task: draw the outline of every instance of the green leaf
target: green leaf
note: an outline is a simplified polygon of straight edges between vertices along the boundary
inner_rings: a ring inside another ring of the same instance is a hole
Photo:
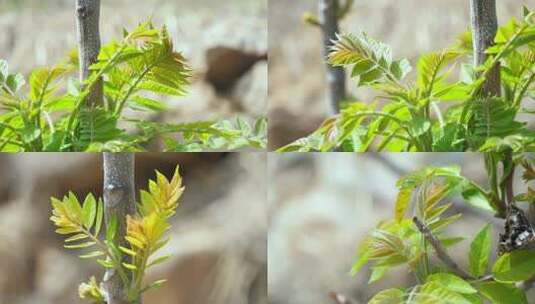
[[[30,99],[37,102],[42,102],[49,98],[53,93],[57,91],[58,86],[54,85],[55,81],[62,77],[68,70],[65,66],[59,65],[52,67],[40,68],[33,71],[29,78],[30,88]]]
[[[351,270],[351,275],[356,275],[368,261],[370,256],[370,251],[368,246],[367,241],[363,241],[360,245],[358,251],[358,258],[353,264]]]
[[[88,238],[89,236],[86,234],[82,233],[73,236],[66,239],[65,238],[65,243],[73,242],[76,241]]]
[[[99,235],[102,225],[103,216],[104,212],[104,205],[101,199],[100,198],[97,202],[97,208],[95,226],[94,233],[97,237]]]
[[[391,49],[386,45],[370,38],[364,32],[358,35],[346,34],[338,36],[336,41],[332,48],[328,59],[331,64],[335,66],[340,66],[353,65],[352,73],[352,77],[359,77],[358,85],[366,85],[384,82],[397,82],[403,79],[409,72],[411,68],[408,60],[404,59],[397,61],[392,60]]]
[[[98,142],[103,143],[121,138],[124,132],[124,131],[117,128],[118,118],[110,112],[98,107],[96,108],[83,108],[78,115],[78,124],[76,142],[75,141],[76,150],[81,150],[83,151],[90,146],[90,144]]]
[[[420,88],[428,92],[428,96],[432,95],[433,90],[435,83],[441,80],[440,73],[442,68],[450,63],[460,55],[456,52],[448,51],[444,51],[439,53],[431,53],[423,55],[420,58],[417,69],[418,69],[418,76],[417,83]]]
[[[494,304],[528,304],[526,296],[524,292],[511,284],[505,284],[497,282],[485,282],[480,284],[479,284],[478,288],[480,292]]]
[[[81,255],[79,255],[80,258],[85,259],[93,258],[103,256],[105,255],[105,253],[99,250],[95,251],[94,251],[87,254]]]
[[[391,289],[387,289],[380,292],[375,295],[368,303],[369,304],[395,304],[404,303],[404,298],[405,294],[403,290],[395,288]]]
[[[487,195],[477,188],[467,182],[463,187],[462,195],[465,200],[470,204],[478,208],[488,211],[495,211],[488,199]]]
[[[424,134],[431,128],[431,124],[430,121],[422,117],[418,116],[419,117],[415,117],[410,123],[409,126],[409,130],[412,136],[414,137],[418,137]]]
[[[121,246],[119,246],[119,249],[123,252],[133,257],[137,255],[138,254],[134,251],[128,248]]]
[[[488,266],[488,263],[491,252],[492,224],[487,224],[475,237],[470,246],[469,259],[470,271],[474,277],[479,277],[485,274]]]
[[[508,253],[506,253],[499,258],[495,263],[492,270],[494,276],[496,280],[506,282],[521,282],[533,278],[535,275],[535,251],[529,250],[518,250]]]
[[[463,297],[472,304],[483,304],[483,300],[481,295],[478,293],[474,294],[462,294]]]
[[[77,228],[68,227],[66,228],[59,228],[55,230],[56,233],[64,235],[68,234],[77,233],[81,231]]]
[[[96,201],[93,195],[89,194],[90,195],[87,195],[83,204],[83,208],[82,215],[83,225],[89,230],[91,229],[95,220],[95,218],[97,210]]]
[[[460,73],[459,77],[461,82],[467,84],[472,84],[476,79],[476,73],[473,65],[465,63],[463,63],[462,65],[461,63]]]
[[[530,10],[524,5],[522,5],[522,9],[523,17],[525,18],[530,14]]]
[[[376,267],[372,267],[372,271],[370,277],[368,281],[368,284],[371,284],[376,282],[383,278],[386,273],[391,267],[389,266],[380,266]]]
[[[70,249],[75,249],[86,248],[95,245],[95,242],[93,241],[88,241],[90,242],[85,242],[77,244],[71,245],[64,245],[65,248]]]
[[[38,139],[39,138],[41,134],[41,130],[38,126],[34,125],[27,125],[26,127],[20,130],[21,132],[22,138],[25,143],[31,143]]]
[[[414,298],[414,303],[425,303],[448,304],[471,304],[471,301],[464,297],[463,295],[446,288],[442,285],[434,281],[430,281],[421,286],[416,294]]]
[[[489,138],[494,137],[498,137],[502,138],[511,135],[518,134],[524,127],[525,123],[516,121],[517,110],[509,101],[502,98],[483,98],[475,100],[468,104],[470,107],[470,116],[468,123],[469,134],[467,139],[473,146],[478,147],[484,143]]]
[[[106,240],[111,243],[114,241],[118,226],[118,220],[116,216],[117,215],[113,215],[110,220],[107,227],[106,236]]]
[[[444,247],[450,247],[455,245],[466,239],[463,237],[439,237],[439,239]]]
[[[140,96],[132,96],[130,99],[129,106],[134,109],[139,110],[143,110],[162,111],[167,109],[168,108],[166,104],[160,101],[146,97]]]
[[[171,259],[171,255],[166,255],[155,259],[148,264],[147,267],[147,268],[163,263],[169,259],[170,257]]]
[[[122,263],[122,264],[125,268],[133,271],[137,270],[137,267],[135,265],[127,263]]]
[[[107,268],[111,269],[116,267],[115,266],[111,261],[110,261],[99,259],[98,258],[97,263],[98,263],[104,267]]]
[[[23,75],[21,74],[17,74],[15,75],[10,75],[7,77],[6,84],[10,89],[12,92],[16,92],[20,90],[21,87],[25,84],[25,80]]]
[[[399,191],[396,201],[395,206],[395,219],[399,221],[401,221],[404,217],[407,209],[409,205],[412,194],[413,189],[411,188],[404,188]]]
[[[72,214],[70,215],[76,219],[76,223],[80,225],[82,224],[82,208],[80,204],[80,203],[74,193],[70,191],[68,194],[66,204],[68,211]]]
[[[457,214],[450,216],[440,220],[434,222],[428,225],[429,229],[433,232],[435,232],[439,231],[447,226],[451,224],[457,220],[463,215],[460,214]]]
[[[0,82],[5,82],[8,76],[8,65],[7,61],[0,59]]]
[[[478,291],[474,288],[467,282],[461,278],[455,275],[447,273],[438,273],[430,275],[427,279],[427,282],[435,282],[439,284],[444,288],[457,293],[466,294],[470,294],[475,293]]]
[[[167,282],[166,278],[161,280],[158,280],[145,287],[141,290],[141,293],[143,293],[147,291],[147,290],[160,288],[161,286]]]

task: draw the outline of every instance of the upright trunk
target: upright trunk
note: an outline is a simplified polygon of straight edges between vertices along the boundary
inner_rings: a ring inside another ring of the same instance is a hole
[[[100,51],[101,42],[100,41],[99,23],[100,15],[100,0],[76,0],[77,31],[79,51],[79,78],[81,82],[87,79],[90,74],[90,66],[96,62]],[[102,80],[100,79],[91,89],[90,93],[86,99],[86,103],[89,105],[97,105],[102,104],[103,96]]]
[[[125,243],[126,225],[126,214],[135,214],[135,196],[134,173],[134,153],[103,153],[104,175],[104,192],[105,220],[107,226],[113,217],[117,218],[118,227],[115,239],[119,245],[127,247]],[[125,297],[125,287],[119,274],[114,269],[108,269],[105,274],[102,285],[105,294],[107,298],[107,304],[129,304]]]
[[[479,66],[484,63],[487,59],[486,49],[490,47],[494,44],[494,39],[496,35],[498,24],[497,17],[496,0],[470,0],[473,47],[474,66]],[[484,97],[501,95],[500,67],[498,63],[487,75],[485,82],[482,87],[480,94]],[[510,202],[508,198],[512,193],[503,193],[499,207],[503,210],[498,210],[497,216],[505,218],[507,205]],[[493,155],[486,153],[485,156],[487,162],[494,163]],[[512,161],[512,155],[506,152],[506,161]],[[506,177],[512,179],[513,175]]]
[[[486,61],[487,57],[485,50],[494,44],[494,38],[496,35],[498,23],[497,21],[496,0],[470,0],[471,14],[471,19],[473,35],[474,61],[474,65],[478,66],[482,64]],[[500,68],[498,63],[487,76],[486,82],[483,84],[482,94],[488,96],[500,96],[501,85],[500,76]]]
[[[338,16],[338,0],[320,0],[319,5],[319,20],[322,27],[324,51],[324,56],[327,57],[334,40],[336,39],[336,36],[339,31]],[[340,102],[344,100],[346,91],[345,84],[345,73],[342,67],[334,67],[328,63],[326,65],[326,77],[328,85],[328,97],[331,114],[335,114],[339,113],[340,107]]]

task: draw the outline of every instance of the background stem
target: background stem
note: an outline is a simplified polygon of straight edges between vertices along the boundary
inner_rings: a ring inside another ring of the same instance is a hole
[[[115,239],[115,244],[126,247],[125,235],[126,233],[126,215],[131,215],[135,214],[135,196],[134,173],[134,153],[103,153],[104,175],[104,191],[105,220],[107,225],[112,217],[116,216],[118,223],[118,227]],[[107,297],[107,304],[127,304],[126,289],[118,273],[113,269],[108,269],[105,274],[103,279],[102,286]],[[122,259],[126,259],[125,254]]]
[[[90,66],[96,62],[99,54],[101,45],[99,28],[100,10],[100,0],[76,0],[76,8],[77,32],[79,52],[79,78],[81,83],[88,78],[90,74]],[[92,86],[90,94],[85,99],[87,105],[101,105],[103,100],[103,94],[102,79],[100,79]]]
[[[338,9],[339,5],[338,0],[319,0],[319,21],[322,29],[323,37],[323,53],[325,61],[327,57],[339,31]],[[330,114],[337,114],[340,110],[340,102],[344,100],[346,96],[346,89],[345,84],[346,80],[344,68],[340,67],[335,67],[326,62],[326,78],[328,85],[328,98]]]
[[[494,45],[494,39],[496,35],[498,25],[496,4],[496,0],[470,0],[470,7],[472,31],[474,66],[481,66],[487,59],[488,55],[485,53],[486,49]],[[507,202],[505,198],[513,193],[498,193],[497,176],[497,167],[496,156],[491,152],[485,154],[485,161],[487,165],[487,170],[493,186],[493,196],[498,200],[497,205],[498,208],[497,213],[497,217],[505,217]],[[497,61],[493,68],[485,74],[486,79],[482,86],[481,91],[477,94],[483,97],[490,96],[501,96],[500,64]],[[505,152],[504,162],[512,162],[512,156],[511,152]],[[513,175],[506,177],[512,180],[507,182],[512,184]],[[489,165],[493,167],[489,173]]]

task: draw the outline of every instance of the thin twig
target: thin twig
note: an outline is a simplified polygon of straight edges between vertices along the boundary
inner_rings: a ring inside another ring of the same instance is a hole
[[[323,54],[325,58],[327,58],[331,50],[333,43],[337,38],[337,34],[339,33],[338,0],[319,0],[319,22],[321,25],[323,36]],[[329,89],[328,95],[331,114],[337,114],[340,110],[340,104],[346,97],[346,85],[345,87],[346,77],[343,67],[336,67],[326,62],[326,78]]]
[[[456,274],[463,278],[473,278],[469,273],[465,271],[450,257],[441,243],[432,233],[427,226],[423,223],[416,217],[414,217],[413,220],[414,223],[418,229],[433,247],[436,253],[438,258]]]

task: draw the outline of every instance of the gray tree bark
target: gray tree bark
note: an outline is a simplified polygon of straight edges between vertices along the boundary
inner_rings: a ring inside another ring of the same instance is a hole
[[[325,58],[327,58],[336,36],[339,31],[338,8],[338,0],[319,0],[319,21],[322,27],[324,51],[323,52]],[[346,96],[346,78],[344,69],[341,67],[334,67],[328,63],[326,65],[326,78],[328,85],[328,98],[331,114],[337,114],[340,110],[340,102],[344,100]]]
[[[76,0],[77,31],[79,52],[79,78],[81,82],[87,79],[90,74],[90,66],[96,62],[99,54],[101,45],[99,28],[100,10],[100,0]],[[99,79],[95,85],[91,88],[91,92],[86,99],[86,104],[91,105],[98,105],[102,104],[103,98],[103,90],[102,79]]]
[[[498,25],[496,7],[496,0],[470,0],[471,16],[474,56],[474,65],[478,66],[484,63],[487,58],[487,54],[485,54],[485,50],[494,44],[494,40],[497,30]],[[500,96],[501,94],[500,66],[497,64],[488,75],[482,91],[483,95]]]
[[[116,235],[116,240],[119,245],[126,246],[125,236],[126,232],[126,214],[135,215],[135,197],[134,168],[135,162],[133,153],[103,153],[104,185],[104,195],[105,217],[106,225],[108,225],[112,217],[116,216],[118,223],[118,229]],[[102,284],[107,301],[107,304],[129,304],[125,296],[125,287],[118,273],[112,269],[108,269],[105,274]]]

